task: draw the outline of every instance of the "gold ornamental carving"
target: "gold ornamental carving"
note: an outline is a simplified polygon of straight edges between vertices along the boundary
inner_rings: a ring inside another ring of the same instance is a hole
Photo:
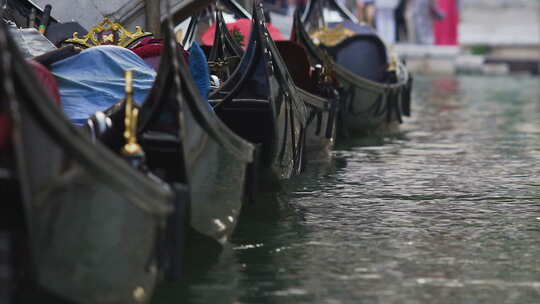
[[[122,150],[125,155],[141,155],[143,152],[142,148],[137,141],[137,126],[139,111],[134,105],[133,92],[133,70],[127,70],[125,74],[125,91],[126,95],[125,104],[125,123],[124,138],[126,142]]]
[[[66,40],[67,43],[75,44],[87,48],[103,45],[115,45],[123,47],[128,47],[134,42],[142,38],[152,36],[152,33],[144,32],[140,26],[136,26],[136,31],[133,33],[129,31],[121,25],[113,22],[110,19],[106,18],[101,23],[90,30],[88,34],[81,38],[80,39],[78,31],[73,34],[73,38]]]
[[[337,45],[343,41],[348,38],[356,35],[356,33],[342,25],[338,25],[337,27],[333,28],[324,27],[316,31],[310,35],[314,43],[318,45],[322,44],[329,47],[332,47]]]

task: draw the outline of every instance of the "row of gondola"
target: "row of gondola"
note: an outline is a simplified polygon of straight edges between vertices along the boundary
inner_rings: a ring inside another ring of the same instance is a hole
[[[339,134],[395,128],[410,111],[411,78],[399,60],[389,59],[385,46],[371,29],[361,25],[346,10],[333,0],[311,0],[303,17],[296,12],[292,41],[274,41],[269,33],[260,1],[255,0],[252,16],[232,0],[220,0],[217,5],[208,1],[186,1],[180,10],[169,15],[163,23],[164,44],[156,79],[150,94],[141,106],[134,104],[129,72],[126,81],[126,97],[111,107],[93,115],[83,127],[74,126],[65,116],[21,54],[5,25],[0,23],[0,170],[0,192],[5,213],[14,219],[7,226],[18,241],[15,251],[29,253],[28,258],[16,263],[24,278],[54,294],[77,303],[143,303],[149,300],[156,284],[161,280],[181,280],[185,251],[205,242],[221,245],[231,237],[244,204],[256,202],[259,193],[302,172],[313,158],[328,154]],[[205,20],[212,20],[216,28],[214,43],[205,48],[213,74],[220,75],[222,81],[206,100],[197,88],[176,38],[173,26],[181,23],[190,15],[182,46],[187,47],[196,40],[198,26]],[[225,21],[224,13],[240,18],[251,18],[252,26],[249,43],[243,48],[231,34]],[[66,48],[41,57],[52,60]]]

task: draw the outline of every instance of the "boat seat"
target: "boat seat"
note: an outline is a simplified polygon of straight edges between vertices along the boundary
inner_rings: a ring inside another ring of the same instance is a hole
[[[383,82],[386,78],[388,65],[386,51],[384,44],[375,36],[364,36],[358,35],[347,39],[336,46],[329,49],[336,62],[358,76],[377,82]]]
[[[163,39],[147,38],[140,43],[135,47],[131,50],[135,53],[145,61],[149,65],[155,70],[158,71],[162,51],[163,49]]]
[[[235,99],[230,102],[215,108],[216,114],[233,132],[252,143],[267,146],[271,145],[268,139],[273,138],[274,129],[271,129],[273,117],[272,111],[268,100],[260,99]],[[211,101],[214,105],[219,102]],[[268,149],[262,149],[266,151]]]
[[[294,82],[297,86],[309,92],[314,93],[316,92],[316,85],[311,76],[311,66],[308,59],[308,55],[305,49],[298,43],[291,41],[276,41],[276,45],[281,55],[284,60]]]
[[[47,91],[49,92],[51,97],[55,100],[57,104],[61,104],[60,93],[58,83],[56,79],[52,73],[44,66],[38,62],[31,60],[27,61],[34,70],[36,77]]]

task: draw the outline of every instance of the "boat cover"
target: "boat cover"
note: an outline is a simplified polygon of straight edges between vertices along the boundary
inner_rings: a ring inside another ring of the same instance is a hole
[[[130,50],[122,47],[109,45],[95,47],[84,50],[79,54],[57,62],[51,65],[51,70],[58,80],[63,108],[66,115],[77,125],[83,125],[89,117],[96,112],[105,110],[125,97],[125,70],[134,70],[134,101],[139,104],[145,101],[152,88],[157,73],[141,58]]]
[[[184,59],[189,62],[190,70],[196,84],[199,89],[201,94],[205,100],[208,100],[208,96],[210,91],[210,75],[208,67],[206,55],[198,43],[194,42],[189,52],[184,51]],[[152,67],[157,71],[158,70],[162,52],[164,47],[163,43],[163,39],[147,38],[135,47],[133,51],[142,58]]]
[[[332,49],[332,53],[337,63],[345,67],[356,75],[378,82],[383,82],[386,77],[386,73],[388,65],[388,57],[386,48],[384,44],[372,27],[360,24],[348,20],[341,22],[329,23],[329,28],[334,28],[341,25],[348,29],[353,31],[358,34],[354,39],[348,39]]]
[[[24,29],[19,29],[13,25],[9,27],[11,34],[25,58],[29,58],[41,55],[45,53],[56,49],[56,47],[40,33],[36,29],[32,28]]]
[[[210,91],[210,74],[207,61],[206,55],[203,50],[199,44],[195,42],[190,48],[189,61],[190,70],[196,84],[204,100],[208,100],[209,95]]]
[[[370,39],[355,39],[344,43],[334,51],[335,61],[339,64],[355,74],[373,81],[382,82],[386,79],[387,65],[386,57],[383,49],[382,49]]]

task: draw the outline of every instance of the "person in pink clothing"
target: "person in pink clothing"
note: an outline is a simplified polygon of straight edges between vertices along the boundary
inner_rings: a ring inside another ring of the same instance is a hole
[[[458,45],[458,29],[460,17],[460,0],[438,0],[438,8],[445,14],[445,18],[441,20],[436,21],[434,25],[435,39],[435,43],[438,45]]]

